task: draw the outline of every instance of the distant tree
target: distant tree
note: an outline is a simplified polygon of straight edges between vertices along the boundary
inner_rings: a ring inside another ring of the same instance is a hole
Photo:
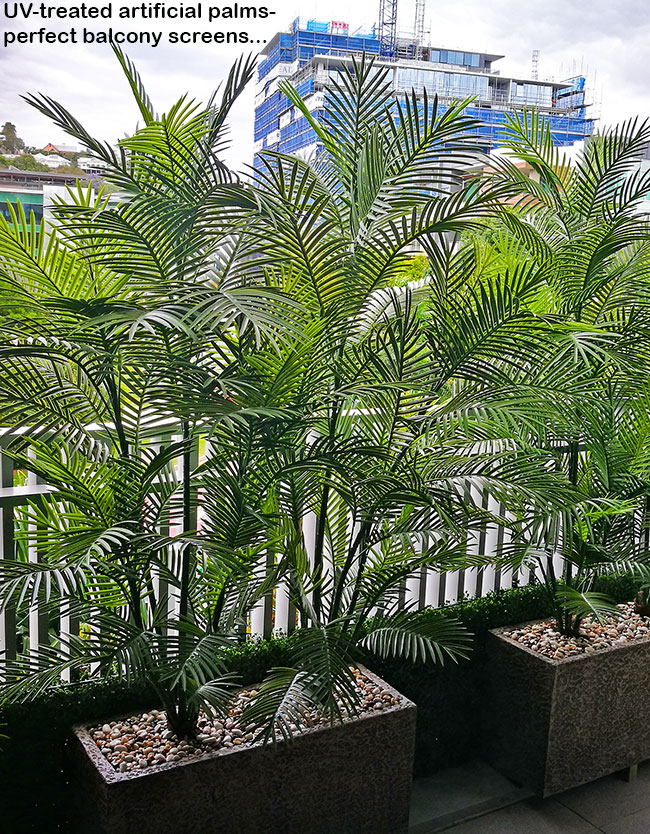
[[[0,131],[0,149],[5,153],[17,153],[24,149],[25,145],[24,141],[19,137],[17,136],[15,124],[6,121]]]
[[[84,171],[78,167],[72,164],[67,165],[63,165],[59,166],[52,171],[55,173],[62,173],[73,174],[79,176],[84,176]]]
[[[414,281],[420,280],[428,276],[431,270],[430,262],[426,256],[422,254],[418,254],[411,258],[405,265],[402,272],[393,279],[390,283],[395,286],[402,286]]]
[[[0,168],[5,168],[9,167],[9,161],[2,156],[0,154]]]
[[[29,154],[23,154],[11,161],[12,166],[21,170],[32,171],[40,171],[44,172],[49,170],[48,166],[41,163],[37,162],[33,156]]]

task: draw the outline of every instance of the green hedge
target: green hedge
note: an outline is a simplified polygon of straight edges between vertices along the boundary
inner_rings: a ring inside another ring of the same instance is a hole
[[[127,686],[124,682],[94,680],[61,686],[27,704],[7,704],[0,708],[0,730],[10,738],[0,741],[0,819],[7,834],[74,832],[74,821],[71,816],[73,786],[67,778],[70,726],[151,707],[155,704],[155,695],[145,687]],[[544,590],[538,586],[526,586],[463,602],[443,609],[445,614],[459,618],[475,635],[475,649],[469,661],[440,667],[430,664],[414,664],[401,661],[384,661],[370,655],[365,660],[370,667],[418,705],[415,773],[421,776],[445,766],[466,760],[480,753],[481,665],[483,661],[483,638],[488,629],[544,617],[550,613]],[[246,685],[261,680],[269,668],[290,663],[291,638],[246,643],[229,651],[229,666]],[[608,577],[599,582],[599,589],[622,601],[633,598],[637,586],[627,577]]]

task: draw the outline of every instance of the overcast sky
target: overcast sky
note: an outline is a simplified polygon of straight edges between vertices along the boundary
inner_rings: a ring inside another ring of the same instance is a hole
[[[485,51],[507,56],[493,66],[504,74],[530,75],[532,49],[540,50],[539,77],[559,79],[581,71],[587,76],[594,113],[602,124],[611,124],[633,116],[650,117],[650,74],[647,69],[650,34],[650,11],[642,0],[531,0],[428,0],[426,19],[432,45],[469,51]],[[38,146],[65,141],[61,131],[20,100],[21,92],[43,92],[62,102],[94,135],[112,141],[134,130],[138,116],[125,81],[109,47],[93,45],[15,45],[3,48],[0,42],[0,125],[7,120],[14,122],[26,144]],[[158,111],[163,111],[184,92],[205,100],[244,47],[231,45],[171,45],[163,40],[158,47],[132,46],[126,50],[137,65]],[[303,0],[267,0],[276,15],[252,24],[239,21],[209,25],[206,20],[177,22],[112,20],[109,25],[118,30],[247,30],[260,42],[285,29],[298,14],[323,20],[344,20],[353,28],[375,24],[379,0]],[[233,111],[230,163],[239,169],[252,160],[253,92],[252,85]],[[36,30],[44,24],[59,30],[69,29],[71,21],[7,20],[2,15],[4,0],[0,6],[0,27],[4,30]],[[405,31],[413,26],[413,0],[399,0],[400,28]],[[52,4],[74,6],[77,0],[49,0]],[[218,0],[203,1],[204,16],[209,5],[220,4]],[[113,0],[114,9],[127,0]],[[101,6],[104,0],[86,0]],[[184,0],[186,8],[195,0]]]

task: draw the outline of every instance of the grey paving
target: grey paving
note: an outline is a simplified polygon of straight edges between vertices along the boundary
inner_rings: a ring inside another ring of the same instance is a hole
[[[650,808],[646,808],[635,813],[623,816],[617,819],[604,824],[601,830],[606,834],[648,834],[650,831]]]
[[[639,767],[637,780],[628,784],[619,774],[608,776],[586,785],[568,791],[557,797],[563,804],[596,825],[606,830],[608,824],[644,810],[650,807],[650,763],[644,763]],[[650,824],[646,829],[646,834],[650,831]]]
[[[619,773],[544,800],[534,799],[483,763],[477,761],[461,767],[452,768],[427,779],[416,780],[413,793],[410,834],[431,834],[442,831],[459,834],[650,834],[650,761],[640,765],[637,780],[626,782]]]
[[[543,800],[532,800],[528,799],[508,807],[446,829],[454,834],[601,834],[599,829],[558,802],[552,799]]]
[[[409,834],[427,834],[444,829],[450,825],[483,814],[519,801],[531,795],[529,791],[517,787],[509,780],[499,774],[488,765],[478,760],[457,767],[446,769],[429,778],[422,778],[414,781],[411,808]]]

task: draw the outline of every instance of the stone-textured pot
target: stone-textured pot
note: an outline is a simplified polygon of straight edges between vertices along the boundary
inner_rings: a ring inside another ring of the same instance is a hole
[[[484,753],[491,764],[514,781],[528,787],[543,798],[631,766],[650,757],[650,638],[602,650],[553,661],[503,635],[507,628],[490,631],[487,644],[486,695],[484,721]]]
[[[344,724],[313,728],[298,736],[290,744],[231,748],[209,753],[197,760],[152,766],[144,772],[117,773],[103,757],[85,727],[75,727],[80,774],[78,783],[85,805],[82,831],[94,834],[398,834],[407,833],[414,749],[416,707],[402,696],[399,704],[383,710],[366,714]],[[394,695],[399,695],[384,682],[364,669],[363,673]]]

